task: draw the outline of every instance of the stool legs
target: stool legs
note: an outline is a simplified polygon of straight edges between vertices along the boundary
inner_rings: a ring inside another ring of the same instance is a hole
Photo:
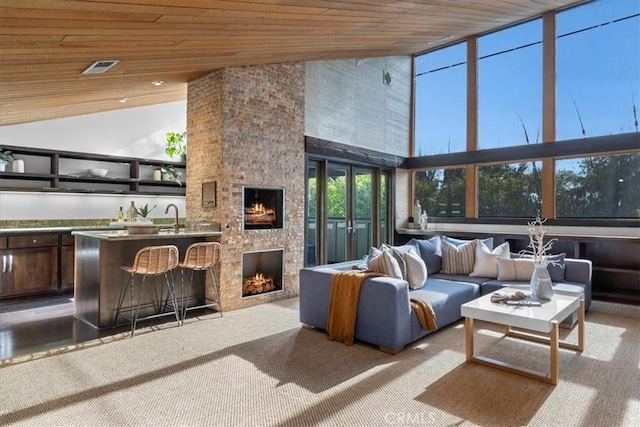
[[[203,293],[204,304],[192,307],[187,307],[189,298],[190,298],[193,284],[193,278],[195,269],[190,269],[190,276],[185,298],[184,285],[184,272],[185,268],[181,268],[181,281],[182,299],[181,303],[182,307],[182,325],[186,317],[186,312],[190,310],[214,306],[217,305],[221,316],[223,315],[220,300],[220,293],[216,275],[213,267],[205,269],[209,272],[213,285],[214,299],[207,299],[206,294],[206,271],[203,279],[205,282]],[[212,301],[212,304],[207,304],[207,300]],[[197,271],[203,271],[202,269]]]
[[[130,289],[130,308],[131,336],[133,336],[139,319],[139,315],[140,307],[142,302],[147,275],[142,275],[142,279],[137,299],[137,304],[134,303],[135,283],[135,275],[131,274],[123,282],[118,300],[116,312],[112,326],[116,326],[122,307],[123,302],[126,295],[127,289]],[[149,319],[172,313],[164,313],[170,300],[177,323],[180,325],[180,320],[179,307],[177,303],[177,299],[174,286],[174,281],[169,278],[171,276],[170,272],[162,273],[161,286],[166,285],[168,292],[167,299],[163,305],[162,300],[162,290],[158,298],[157,285],[154,290],[156,298],[154,304],[156,311],[155,315],[146,316],[144,319]]]

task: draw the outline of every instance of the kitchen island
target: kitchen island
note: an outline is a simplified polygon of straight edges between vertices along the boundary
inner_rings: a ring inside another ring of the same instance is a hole
[[[163,230],[156,234],[131,234],[123,230],[113,230],[111,231],[74,231],[75,243],[74,295],[77,318],[97,328],[102,329],[111,327],[114,317],[118,298],[125,275],[120,266],[131,266],[136,254],[142,247],[160,245],[177,245],[181,261],[187,248],[192,243],[206,241],[220,241],[221,231],[181,231],[177,234],[172,230]],[[140,311],[140,317],[153,313],[154,286],[146,286]],[[201,305],[204,295],[196,293],[187,303],[187,305]],[[176,292],[180,299],[180,276],[176,278]],[[128,310],[127,297],[122,310]],[[148,279],[151,285],[153,279]]]

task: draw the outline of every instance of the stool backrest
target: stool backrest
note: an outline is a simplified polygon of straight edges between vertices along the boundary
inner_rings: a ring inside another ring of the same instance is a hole
[[[217,242],[201,242],[193,244],[188,247],[185,256],[184,261],[181,265],[181,267],[197,270],[205,270],[218,263],[221,255],[221,244]]]
[[[140,249],[136,254],[132,268],[136,274],[147,274],[149,275],[162,274],[177,267],[179,260],[179,253],[177,247],[174,245],[164,245],[160,246],[151,246]]]

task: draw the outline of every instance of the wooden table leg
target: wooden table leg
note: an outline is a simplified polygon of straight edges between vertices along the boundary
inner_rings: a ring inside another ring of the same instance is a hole
[[[585,318],[585,303],[584,299],[580,299],[580,305],[578,311],[578,339],[577,350],[581,352],[584,350],[584,340]]]
[[[552,327],[550,341],[550,380],[551,384],[556,385],[558,382],[559,372],[559,368],[558,366],[559,362],[558,358],[559,348],[559,323],[556,321],[552,322]]]
[[[474,346],[473,339],[473,318],[467,317],[465,319],[465,331],[466,353],[466,361],[472,361],[473,357]]]

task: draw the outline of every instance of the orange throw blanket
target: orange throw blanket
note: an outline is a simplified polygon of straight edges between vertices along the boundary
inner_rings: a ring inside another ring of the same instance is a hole
[[[347,345],[352,345],[354,341],[357,310],[360,289],[364,280],[370,277],[382,276],[382,274],[368,271],[356,270],[350,270],[335,274],[332,278],[332,282],[327,323],[327,331],[329,335],[329,340],[342,342]]]
[[[416,313],[421,325],[424,330],[428,332],[432,332],[438,329],[436,321],[436,316],[429,302],[416,298],[411,298],[410,300],[412,308]]]

